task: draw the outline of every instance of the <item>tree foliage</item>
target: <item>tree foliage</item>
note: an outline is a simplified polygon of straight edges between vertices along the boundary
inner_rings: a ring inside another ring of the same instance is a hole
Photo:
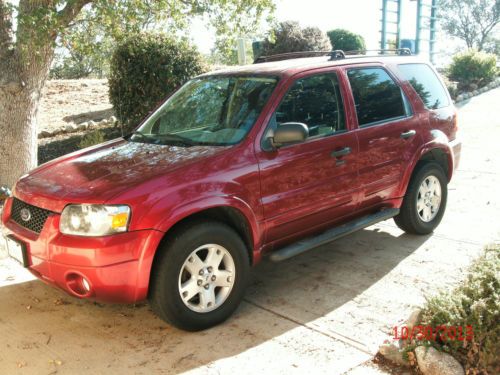
[[[120,120],[130,128],[135,127],[159,102],[192,77],[201,73],[205,70],[201,57],[197,50],[185,40],[176,40],[163,34],[136,34],[123,41],[116,49],[111,60],[111,65],[109,81],[110,89],[110,99]]]
[[[327,34],[330,40],[333,49],[336,50],[350,51],[365,50],[366,48],[365,40],[362,36],[344,29],[333,29],[335,30],[328,31]]]
[[[464,41],[469,49],[474,48],[481,51],[484,47],[492,33],[500,22],[500,0],[439,0],[439,18],[443,29],[451,35]]]
[[[155,31],[187,36],[184,30],[188,30],[190,19],[203,15],[216,34],[216,54],[223,63],[233,62],[235,54],[236,37],[254,35],[259,28],[262,20],[270,18],[274,9],[273,0],[197,0],[193,1],[173,0],[116,0],[118,5],[116,12],[120,12],[120,17],[116,17],[116,13],[100,10],[94,6],[84,9],[77,18],[72,28],[62,37],[58,39],[58,50],[61,62],[55,65],[52,71],[63,70],[57,67],[66,67],[68,72],[79,71],[82,64],[89,72],[99,75],[107,74],[109,70],[109,60],[112,53],[113,46],[120,42],[129,35],[146,31]]]
[[[263,55],[269,55],[289,52],[312,51],[330,51],[332,48],[331,44],[326,34],[316,27],[311,27],[301,28],[299,23],[295,21],[286,21],[278,24],[271,32],[270,36],[264,40],[263,47]]]

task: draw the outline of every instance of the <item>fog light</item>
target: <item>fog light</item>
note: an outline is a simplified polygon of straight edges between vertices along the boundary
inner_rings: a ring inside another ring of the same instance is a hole
[[[75,295],[82,298],[89,298],[92,294],[92,290],[89,282],[86,278],[81,275],[77,273],[72,272],[66,275],[66,284],[69,290]]]

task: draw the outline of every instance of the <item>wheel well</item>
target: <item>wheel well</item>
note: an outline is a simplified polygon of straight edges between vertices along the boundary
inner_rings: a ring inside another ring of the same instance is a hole
[[[246,246],[250,262],[252,265],[253,257],[253,238],[250,226],[245,216],[237,209],[226,206],[219,206],[221,207],[216,207],[197,212],[182,219],[169,229],[165,236],[165,238],[179,227],[187,224],[192,221],[207,220],[214,220],[225,224],[231,227],[243,240]]]
[[[420,164],[420,163],[428,161],[432,161],[436,162],[442,167],[444,172],[448,179],[450,178],[449,171],[448,155],[442,150],[440,149],[432,149],[424,154],[420,159],[418,163]]]

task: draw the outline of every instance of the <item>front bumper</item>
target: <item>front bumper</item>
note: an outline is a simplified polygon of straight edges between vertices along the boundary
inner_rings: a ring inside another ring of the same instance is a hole
[[[147,297],[147,293],[151,266],[155,251],[164,233],[153,230],[147,230],[135,231],[100,237],[84,237],[65,235],[59,232],[59,214],[50,214],[42,230],[39,234],[26,229],[10,219],[9,213],[12,199],[7,199],[2,218],[2,234],[20,241],[25,245],[27,256],[27,267],[36,277],[49,284],[59,287],[73,296],[107,302],[132,303],[143,300]],[[81,282],[84,278],[86,282],[83,289]]]

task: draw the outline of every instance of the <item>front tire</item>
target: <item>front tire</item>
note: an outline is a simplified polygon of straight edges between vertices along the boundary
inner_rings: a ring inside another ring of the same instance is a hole
[[[394,219],[398,227],[408,233],[424,235],[431,233],[440,223],[445,211],[447,200],[447,179],[440,165],[434,162],[428,162],[417,166],[409,183],[408,188],[401,207],[400,212]]]
[[[161,318],[179,328],[190,331],[197,331],[217,325],[227,319],[236,309],[243,298],[247,283],[250,265],[246,246],[236,232],[222,223],[197,221],[177,229],[159,250],[159,255],[154,264],[149,296],[150,303],[154,312]]]

